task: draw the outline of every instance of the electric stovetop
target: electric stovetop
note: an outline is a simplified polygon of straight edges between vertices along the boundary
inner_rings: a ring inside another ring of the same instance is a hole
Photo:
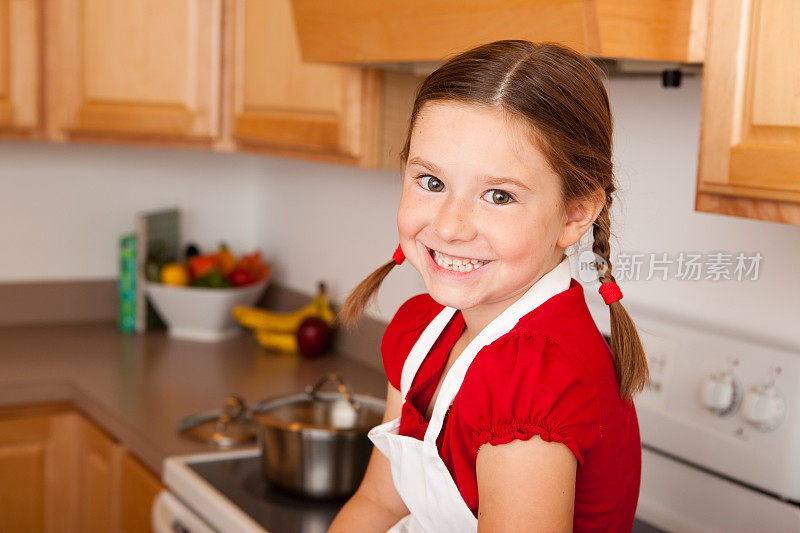
[[[187,467],[202,478],[269,532],[276,533],[325,533],[346,500],[317,501],[288,494],[268,485],[262,473],[259,456],[229,458],[212,461],[188,462]]]

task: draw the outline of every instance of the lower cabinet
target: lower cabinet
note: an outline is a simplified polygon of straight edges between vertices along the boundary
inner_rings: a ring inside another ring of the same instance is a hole
[[[151,508],[157,495],[164,487],[156,477],[130,453],[125,453],[122,459],[121,474],[120,509],[120,517],[121,531],[126,533],[143,532],[151,531]]]
[[[74,491],[70,489],[77,465],[76,457],[75,420],[71,410],[64,406],[4,409],[0,411],[0,532],[42,532],[73,531],[75,528],[65,527],[64,519],[74,523],[76,501]]]
[[[157,476],[140,463],[129,451],[68,404],[6,408],[0,410],[0,531],[60,533],[125,532],[150,532],[150,510],[154,499],[162,486]]]
[[[79,460],[78,488],[78,530],[86,533],[115,531],[115,524],[119,523],[120,511],[119,498],[121,486],[120,465],[126,452],[124,448],[90,422],[82,417],[78,417]]]

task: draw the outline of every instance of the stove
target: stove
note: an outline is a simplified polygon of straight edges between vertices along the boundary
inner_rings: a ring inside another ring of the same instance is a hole
[[[644,347],[651,376],[649,387],[635,398],[642,444],[642,478],[636,516],[666,531],[697,533],[800,532],[800,349],[796,346],[781,345],[756,333],[735,330],[724,325],[699,321],[688,316],[671,315],[655,309],[631,308],[631,312]],[[604,305],[589,306],[600,331],[608,333],[609,312]]]
[[[160,510],[159,520],[167,526],[166,531],[245,533],[281,532],[292,533],[325,533],[346,499],[322,501],[313,500],[287,494],[269,485],[262,474],[259,448],[247,448],[233,451],[171,457],[165,460],[163,481],[178,501],[171,501],[166,491],[162,494],[165,500],[154,505],[154,519]],[[193,514],[203,522],[193,528],[180,519],[188,513]],[[165,510],[170,505],[175,507],[182,505],[182,515],[177,514],[170,519]],[[182,525],[175,526],[176,521]]]

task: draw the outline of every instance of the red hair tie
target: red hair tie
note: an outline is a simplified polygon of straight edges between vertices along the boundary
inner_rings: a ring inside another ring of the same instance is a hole
[[[405,260],[405,256],[399,244],[398,246],[392,257],[398,266],[399,265]]]
[[[599,292],[607,305],[608,305],[621,299],[622,297],[622,293],[618,285],[614,282],[606,282],[600,285]]]

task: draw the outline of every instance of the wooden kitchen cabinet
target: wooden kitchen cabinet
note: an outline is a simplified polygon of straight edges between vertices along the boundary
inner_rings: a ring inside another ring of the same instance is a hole
[[[87,533],[96,533],[116,531],[115,525],[120,522],[121,463],[126,450],[85,418],[81,417],[79,423],[79,446],[80,450],[78,488],[79,497],[78,530]]]
[[[41,119],[41,81],[40,77],[42,53],[40,23],[42,15],[42,3],[38,0],[0,0],[0,133],[5,137],[38,137],[40,133]]]
[[[252,150],[277,155],[373,168],[399,168],[398,156],[405,134],[416,90],[424,76],[349,65],[320,64],[304,62],[301,56],[290,0],[230,0],[226,5],[226,58],[223,76],[228,83],[222,88],[229,104],[224,127],[233,141],[232,149]]]
[[[380,62],[439,62],[454,54],[481,44],[503,39],[520,39],[563,43],[588,56],[696,63],[703,61],[709,0],[535,0],[493,0],[489,2],[464,2],[460,0],[381,0],[292,0],[304,58],[309,61],[369,63]]]
[[[142,533],[151,531],[151,507],[156,496],[163,487],[158,478],[129,453],[124,447],[84,417],[80,417],[80,450],[79,505],[78,532],[97,532]]]
[[[150,515],[153,500],[162,487],[158,477],[147,469],[120,444],[73,408],[70,403],[0,408],[0,531],[16,531],[54,533],[128,533],[151,532]]]
[[[74,532],[68,524],[74,524],[76,496],[74,491],[68,490],[76,473],[77,442],[74,437],[76,418],[68,405],[49,405],[45,406],[0,408],[0,531],[21,531],[33,533]]]
[[[381,112],[386,94],[382,73],[376,69],[303,63],[300,54],[289,0],[143,0],[131,3],[124,0],[49,0],[45,12],[45,96],[47,113],[46,138],[58,141],[90,139],[206,147],[221,151],[242,150],[361,166],[398,166],[388,154],[397,149],[396,132],[386,132],[385,123],[394,127],[393,114],[411,105],[394,105],[388,113]]]
[[[289,0],[232,0],[229,4],[227,34],[229,38],[229,68],[225,75],[230,82],[227,92],[230,108],[229,127],[237,148],[256,150],[281,155],[366,166],[376,165],[379,138],[376,133],[378,114],[380,74],[375,70],[348,66],[307,64],[301,58]]]
[[[54,140],[89,137],[178,141],[209,144],[219,134],[220,82],[221,0],[49,0],[45,13],[47,136]]]
[[[800,95],[800,77],[797,64],[800,47],[796,32],[800,25],[800,4],[794,0],[727,0],[713,2],[710,17],[709,37],[703,83],[702,114],[696,205],[696,210],[800,225]]]
[[[120,509],[120,533],[139,533],[151,531],[151,508],[156,497],[163,487],[159,479],[128,452],[122,455],[121,474]]]

